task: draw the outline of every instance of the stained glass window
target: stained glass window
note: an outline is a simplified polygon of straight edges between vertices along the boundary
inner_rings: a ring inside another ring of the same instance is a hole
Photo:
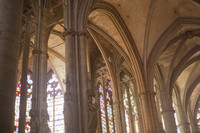
[[[106,133],[107,131],[106,120],[105,107],[103,95],[105,95],[103,93],[103,89],[101,84],[100,83],[99,88],[100,99],[100,103],[101,117],[101,121],[102,129],[103,133]]]
[[[122,93],[123,103],[124,115],[126,130],[127,133],[139,133],[139,118],[137,110],[136,100],[135,97],[134,86],[133,82],[132,82],[130,77],[126,75],[123,75],[123,77],[121,77],[121,85]],[[123,74],[122,72],[121,74]]]
[[[200,101],[198,101],[197,109],[196,114],[196,122],[199,130],[200,128]]]
[[[48,108],[49,120],[48,124],[50,129],[52,133],[64,133],[64,121],[63,110],[64,100],[63,93],[61,89],[61,87],[55,74],[52,74],[51,78],[50,79],[47,84],[47,100]]]
[[[112,94],[111,81],[107,79],[108,80],[104,80],[103,83],[99,84],[98,89],[99,93],[100,107],[100,116],[101,121],[102,133],[115,133],[116,131],[114,116],[114,111],[113,107]]]
[[[26,118],[25,133],[29,133],[30,131],[30,123],[31,117],[29,116],[29,112],[31,108],[32,91],[33,85],[32,77],[29,75],[27,75],[27,101],[26,114]],[[19,81],[16,92],[15,108],[15,119],[14,124],[16,128],[16,131],[15,129],[16,133],[17,133],[19,129],[19,117],[20,101],[21,85],[21,81]]]

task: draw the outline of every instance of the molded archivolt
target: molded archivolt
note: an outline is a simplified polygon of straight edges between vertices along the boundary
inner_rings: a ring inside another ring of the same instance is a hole
[[[121,54],[123,51],[127,51],[127,52],[123,54],[125,59],[127,59],[125,55],[129,56],[128,57],[128,59],[131,65],[131,70],[135,76],[138,87],[139,90],[140,88],[140,91],[144,91],[145,90],[144,79],[142,71],[142,65],[140,57],[134,42],[126,26],[121,17],[114,7],[109,4],[105,2],[100,2],[95,4],[92,11],[96,11],[101,13],[110,18],[120,35],[119,37],[122,38],[123,42],[124,42],[124,46],[122,47],[118,44],[117,48]],[[108,36],[107,39],[109,39]],[[118,42],[115,40],[114,40],[114,41]],[[125,48],[124,50],[122,49]],[[116,45],[115,46],[116,48]]]

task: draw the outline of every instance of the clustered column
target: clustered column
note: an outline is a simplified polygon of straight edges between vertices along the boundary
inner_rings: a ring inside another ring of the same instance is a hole
[[[161,89],[159,95],[160,98],[162,111],[161,114],[163,118],[165,127],[165,132],[168,133],[177,133],[177,128],[174,115],[175,111],[173,108],[172,103],[172,98],[170,98],[169,93],[166,91],[167,89],[164,90],[164,88],[161,92]]]
[[[37,21],[36,36],[33,53],[34,60],[33,63],[33,83],[32,108],[30,112],[31,120],[31,133],[49,133],[49,130],[47,122],[49,118],[47,111],[47,90],[46,92],[47,84],[47,61],[48,57],[47,52],[48,40],[50,28],[46,28],[46,16],[43,12],[42,9],[42,5],[37,6]]]
[[[172,109],[174,108],[172,108],[167,110],[166,109],[162,111],[162,114],[161,112],[164,122],[165,128],[165,132],[168,133],[177,133],[177,127],[176,126],[174,114],[176,112]]]
[[[13,133],[14,131],[14,115],[15,95],[17,83],[17,72],[19,53],[19,43],[20,31],[22,15],[23,0],[19,0],[15,1],[11,0],[0,0],[0,63],[0,95],[0,127],[0,132],[3,133]]]
[[[86,31],[85,29],[81,29],[77,26],[78,20],[76,19],[78,10],[75,9],[77,9],[77,5],[76,5],[78,1],[74,0],[65,0],[65,4],[69,5],[64,7],[64,23],[65,29],[64,33],[65,39],[65,51],[66,73],[66,91],[64,95],[64,106],[65,128],[65,132],[70,133],[88,133],[88,106],[87,93],[88,83],[87,70],[86,49]]]
[[[144,127],[146,132],[151,133],[160,132],[159,122],[157,114],[156,106],[154,96],[155,98],[155,92],[149,91],[144,91],[139,93],[142,110],[141,109],[143,121],[143,127]]]

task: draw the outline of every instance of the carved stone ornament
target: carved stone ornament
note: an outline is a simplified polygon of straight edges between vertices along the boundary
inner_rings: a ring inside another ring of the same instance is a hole
[[[93,89],[89,89],[87,90],[88,98],[88,107],[90,111],[96,111],[96,106],[95,93]]]

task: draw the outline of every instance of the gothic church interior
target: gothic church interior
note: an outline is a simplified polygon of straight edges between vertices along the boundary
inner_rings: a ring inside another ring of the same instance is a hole
[[[200,0],[194,0],[82,0],[0,0],[0,122],[0,133],[200,133]]]

